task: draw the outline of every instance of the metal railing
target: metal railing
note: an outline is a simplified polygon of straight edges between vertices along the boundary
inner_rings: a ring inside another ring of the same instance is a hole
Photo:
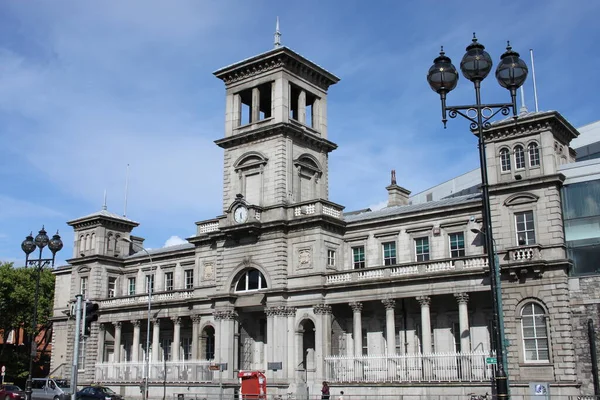
[[[213,371],[208,368],[213,361],[207,360],[197,360],[193,361],[183,361],[149,362],[148,382],[171,382],[175,383],[180,382],[184,383],[197,382],[213,382]],[[97,363],[95,366],[95,383],[118,383],[141,382],[145,377],[145,362],[127,362],[125,363]]]
[[[325,357],[328,381],[333,382],[480,382],[489,381],[493,375],[492,365],[486,365],[487,352],[470,352],[468,353],[443,353],[396,355],[372,355],[350,356],[337,356]]]

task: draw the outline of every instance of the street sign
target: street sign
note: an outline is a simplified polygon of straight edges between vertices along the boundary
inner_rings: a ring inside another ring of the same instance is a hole
[[[220,366],[218,364],[214,364],[209,366],[209,370],[214,371],[218,371],[220,370]]]
[[[495,357],[486,357],[486,365],[493,365],[497,364],[497,358]]]

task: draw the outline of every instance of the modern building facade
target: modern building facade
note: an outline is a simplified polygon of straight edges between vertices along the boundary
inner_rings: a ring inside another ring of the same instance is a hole
[[[183,245],[144,251],[142,238],[133,235],[139,223],[104,210],[68,222],[75,232],[75,250],[68,266],[57,268],[53,346],[53,368],[65,360],[64,376],[68,376],[75,325],[64,313],[77,293],[100,305],[100,317],[81,347],[79,381],[109,384],[130,397],[141,396],[139,386],[149,375],[150,397],[219,393],[220,383],[228,395],[238,389],[238,370],[265,370],[270,394],[304,396],[318,394],[323,380],[335,388],[361,394],[366,383],[371,394],[460,395],[489,392],[493,366],[485,362],[492,354],[490,278],[481,231],[481,196],[478,192],[410,205],[410,191],[398,185],[393,171],[388,190],[387,208],[349,212],[328,198],[328,156],[338,146],[328,139],[327,92],[340,79],[287,47],[279,47],[214,72],[226,84],[225,136],[215,142],[224,151],[223,210],[217,217],[196,223],[197,233]],[[565,178],[559,168],[576,160],[569,144],[579,132],[557,112],[540,112],[493,124],[485,133],[494,236],[502,272],[502,291],[510,384],[513,395],[526,395],[532,382],[548,382],[556,396],[590,393],[590,375],[578,367],[576,350],[582,346],[574,332],[569,275],[572,265],[567,253],[561,193]],[[153,291],[150,332],[146,331],[149,287]],[[145,357],[150,357],[150,370],[145,372]]]

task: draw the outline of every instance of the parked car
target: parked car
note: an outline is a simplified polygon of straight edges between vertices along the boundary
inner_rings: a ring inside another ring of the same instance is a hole
[[[108,387],[100,386],[86,386],[76,393],[76,400],[124,400],[122,396],[116,393]]]
[[[0,387],[0,400],[25,400],[25,392],[18,386],[10,384],[5,384]]]
[[[71,394],[70,383],[64,379],[46,378],[32,378],[32,400],[68,400]],[[1,397],[0,400],[4,400]]]

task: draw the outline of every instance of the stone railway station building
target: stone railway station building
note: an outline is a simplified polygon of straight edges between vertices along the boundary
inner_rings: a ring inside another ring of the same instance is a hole
[[[225,136],[215,142],[224,151],[223,212],[214,218],[196,223],[196,234],[181,245],[142,251],[144,239],[134,235],[138,222],[104,210],[68,222],[75,232],[75,250],[68,266],[57,268],[52,365],[54,372],[69,377],[75,324],[65,314],[77,293],[99,304],[100,319],[92,324],[91,335],[83,339],[79,359],[79,384],[104,383],[128,397],[140,397],[146,354],[150,356],[150,397],[215,394],[222,382],[226,395],[235,393],[239,385],[238,370],[260,370],[266,373],[270,393],[300,397],[319,395],[322,381],[329,381],[333,392],[365,393],[367,385],[371,394],[460,395],[489,392],[493,366],[485,363],[492,354],[490,276],[481,233],[473,233],[482,228],[481,196],[478,192],[412,204],[409,191],[398,185],[392,174],[387,208],[344,212],[344,207],[328,199],[328,157],[337,145],[328,139],[327,92],[340,79],[287,47],[277,48],[214,72],[226,85]],[[575,161],[575,152],[568,146],[579,132],[558,112],[536,112],[493,124],[485,133],[493,228],[500,261],[510,384],[513,396],[526,395],[531,382],[549,382],[553,395],[591,394],[590,365],[579,357],[589,349],[586,336],[575,334],[592,309],[585,308],[577,322],[572,311],[574,297],[584,305],[589,280],[575,286],[570,280],[571,262],[567,254],[561,194],[565,178],[559,167]],[[153,291],[150,333],[147,329],[148,287]],[[214,364],[225,364],[222,373],[209,368]]]

